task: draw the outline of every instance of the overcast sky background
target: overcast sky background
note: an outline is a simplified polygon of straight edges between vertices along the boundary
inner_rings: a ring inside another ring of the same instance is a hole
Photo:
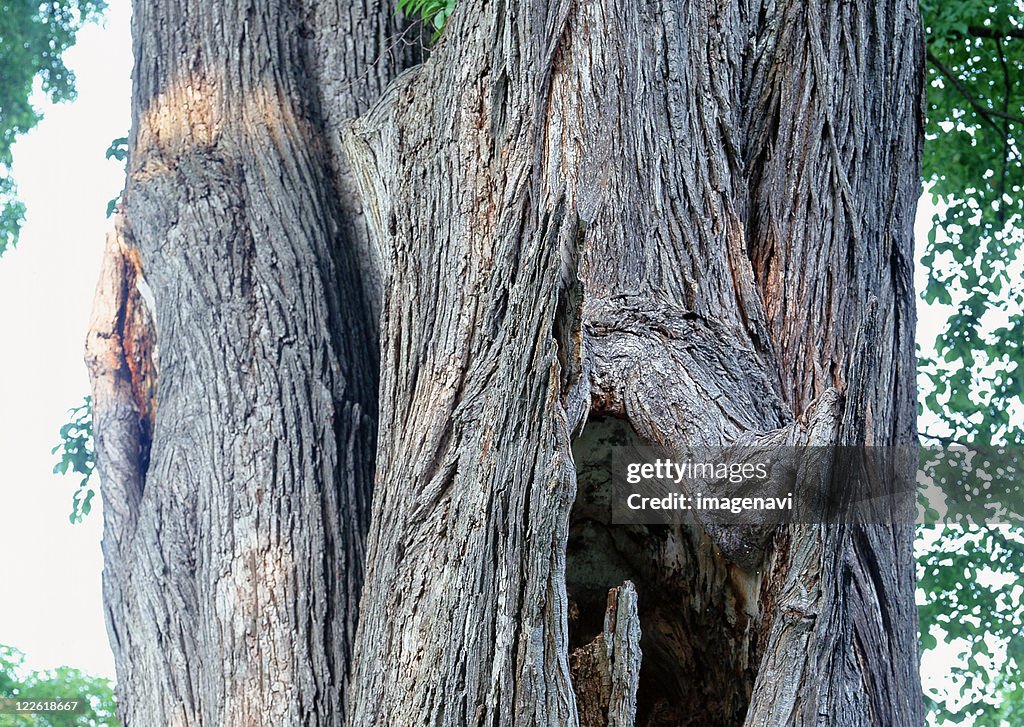
[[[81,354],[108,219],[104,216],[107,203],[124,184],[121,164],[103,159],[110,140],[126,134],[129,124],[131,58],[128,2],[112,0],[102,26],[89,26],[80,33],[78,44],[66,53],[66,63],[77,75],[78,101],[53,107],[39,96],[37,106],[44,110],[44,121],[16,144],[14,169],[21,198],[27,205],[27,218],[18,247],[0,259],[0,338],[4,347],[0,362],[0,552],[3,556],[0,592],[0,643],[24,650],[31,668],[50,668],[65,664],[111,678],[114,672],[104,624],[101,599],[101,505],[98,496],[84,524],[72,525],[67,521],[76,480],[51,474],[58,430],[67,419],[67,410],[80,403],[89,386]],[[940,328],[946,311],[920,309],[919,340],[928,348]],[[928,682],[944,681],[949,659],[933,657],[922,669]],[[918,217],[918,239],[923,243],[932,207],[924,203]],[[918,270],[917,286],[924,284],[923,272]]]
[[[106,636],[101,603],[101,513],[97,496],[91,515],[80,525],[69,524],[70,503],[76,480],[51,474],[55,458],[51,452],[69,408],[78,405],[89,390],[82,349],[108,221],[105,216],[107,203],[123,186],[123,168],[103,156],[112,139],[125,135],[130,123],[131,56],[128,2],[112,0],[103,26],[90,25],[81,32],[78,44],[66,53],[66,64],[76,73],[79,96],[73,104],[48,105],[41,96],[36,105],[44,111],[43,122],[14,146],[14,169],[20,196],[27,206],[27,219],[17,248],[0,258],[0,500],[0,643],[22,649],[33,667],[74,666],[98,675],[113,676],[113,664]]]

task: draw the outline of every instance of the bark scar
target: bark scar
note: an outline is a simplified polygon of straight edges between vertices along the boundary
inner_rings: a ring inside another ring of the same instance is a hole
[[[143,279],[141,259],[137,247],[125,247],[125,266],[127,293],[124,303],[122,332],[121,337],[124,361],[127,367],[134,401],[147,430],[151,435],[156,413],[156,391],[157,375],[155,363],[156,345],[156,332],[152,313],[140,290],[140,283]]]
[[[129,519],[133,518],[142,494],[144,478],[149,464],[150,446],[156,412],[156,334],[151,312],[139,288],[143,273],[138,250],[129,243],[130,233],[122,217],[116,216],[114,230],[108,233],[103,262],[95,296],[86,343],[85,359],[92,386],[96,465],[100,472],[107,526],[113,526],[114,539],[119,540]]]

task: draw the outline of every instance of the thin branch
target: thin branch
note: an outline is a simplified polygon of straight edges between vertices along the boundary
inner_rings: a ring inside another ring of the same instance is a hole
[[[953,437],[949,436],[939,435],[932,434],[926,431],[919,431],[919,436],[938,442],[942,443],[948,446],[959,446],[971,449],[977,449],[976,445],[973,445],[959,441]]]
[[[1005,29],[994,29],[990,27],[972,25],[967,28],[967,33],[972,36],[979,38],[987,38],[999,40],[1006,38],[1024,39],[1024,29],[1017,28]]]
[[[1004,119],[1003,128],[1003,148],[999,194],[999,205],[998,210],[1000,226],[1005,228],[1006,220],[1006,206],[1004,202],[1009,163],[1010,149],[1010,134],[1009,123]],[[1004,77],[1004,95],[1002,107],[1003,112],[1007,113],[1009,109],[1010,98],[1012,93],[1012,78],[1008,68],[1001,38],[996,38],[995,42],[998,53],[998,57]]]
[[[1016,116],[993,109],[988,108],[979,101],[949,67],[940,60],[930,50],[926,53],[928,59],[955,87],[984,121],[1002,134],[1003,130],[994,120],[994,118],[1001,118],[1014,122],[1024,124],[1024,117]]]

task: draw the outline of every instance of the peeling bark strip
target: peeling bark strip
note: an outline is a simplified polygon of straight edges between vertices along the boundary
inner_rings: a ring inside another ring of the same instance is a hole
[[[603,630],[589,645],[575,649],[570,656],[571,672],[579,707],[580,727],[632,727],[635,721],[637,693],[641,660],[639,617],[637,611],[636,591],[632,583],[628,581],[622,586],[609,591]]]
[[[95,448],[104,454],[98,459],[104,505],[105,531],[112,536],[103,540],[104,555],[109,560],[117,560],[126,546],[121,537],[131,530],[142,494],[155,411],[155,331],[150,311],[139,290],[140,271],[137,253],[127,243],[127,233],[122,219],[117,215],[114,229],[108,235],[86,343],[86,362],[92,386]],[[116,588],[116,584],[105,578],[105,586]],[[110,638],[117,641],[118,635],[113,630]]]

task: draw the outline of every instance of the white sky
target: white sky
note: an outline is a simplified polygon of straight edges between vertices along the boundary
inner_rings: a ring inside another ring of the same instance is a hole
[[[103,27],[90,26],[81,32],[78,44],[65,55],[67,63],[77,74],[79,95],[77,102],[54,107],[39,101],[46,115],[38,127],[19,141],[15,149],[15,174],[29,215],[18,247],[0,259],[0,414],[0,572],[0,642],[24,650],[33,669],[67,664],[97,675],[114,676],[101,605],[101,505],[98,497],[83,525],[70,525],[68,515],[76,478],[51,475],[58,429],[67,419],[66,409],[77,405],[89,389],[81,352],[105,233],[110,224],[105,216],[106,202],[118,192],[124,179],[120,164],[103,158],[111,139],[125,135],[129,122],[131,56],[128,2],[112,0]],[[929,349],[945,313],[920,307],[919,339]],[[927,682],[943,681],[949,663],[936,652],[922,670]],[[932,208],[923,199],[917,227],[922,246]],[[919,290],[924,281],[921,271],[916,275]]]
[[[67,664],[98,675],[114,676],[101,606],[101,514],[98,497],[83,525],[71,525],[67,519],[76,479],[50,474],[56,457],[50,453],[69,408],[79,404],[89,388],[82,357],[84,337],[108,219],[104,218],[107,203],[124,184],[120,163],[103,159],[110,141],[125,134],[129,125],[131,57],[128,2],[114,0],[107,11],[105,27],[90,26],[82,31],[78,44],[66,53],[66,62],[77,74],[79,97],[75,103],[55,106],[39,103],[45,115],[39,126],[16,143],[14,169],[21,199],[27,204],[27,219],[18,247],[0,258],[0,556],[0,643],[24,650],[32,668],[47,668]]]

